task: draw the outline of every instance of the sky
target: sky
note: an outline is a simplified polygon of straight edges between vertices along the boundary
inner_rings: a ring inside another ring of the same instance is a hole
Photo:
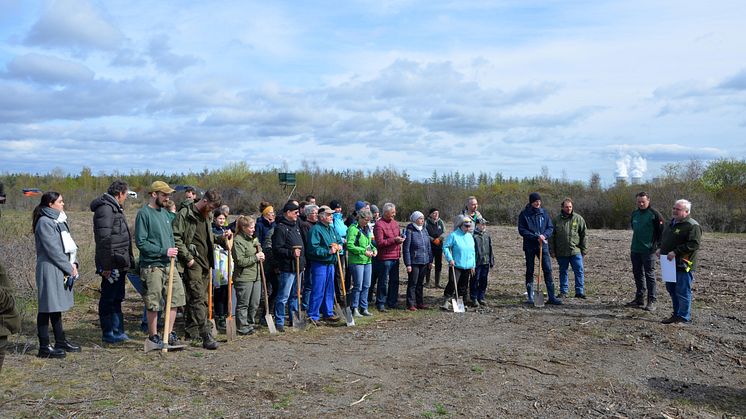
[[[499,172],[505,177],[529,177],[548,172],[550,177],[586,181],[596,172],[607,185],[618,175],[635,175],[649,180],[658,175],[665,164],[746,156],[746,1],[735,1],[474,0],[216,1],[64,0],[58,1],[0,0],[0,173],[45,173],[61,169],[73,174],[88,166],[95,173],[143,171],[174,173],[215,169],[244,160],[252,169],[300,170],[305,164],[325,169],[358,169],[395,168],[425,180],[434,172]]]

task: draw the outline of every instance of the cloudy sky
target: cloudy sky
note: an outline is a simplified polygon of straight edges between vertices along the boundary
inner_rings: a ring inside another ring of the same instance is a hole
[[[300,168],[303,161],[325,168],[373,170],[384,165],[406,170],[417,179],[437,171],[487,172],[520,177],[540,174],[544,165],[552,176],[585,181],[596,171],[608,185],[617,170],[645,169],[645,179],[658,175],[663,164],[688,160],[746,156],[746,1],[654,1],[412,0],[278,1],[0,0],[0,172],[46,173],[56,168],[75,174],[85,165],[95,172],[140,171],[177,172],[217,168],[229,162],[246,161],[252,168]]]

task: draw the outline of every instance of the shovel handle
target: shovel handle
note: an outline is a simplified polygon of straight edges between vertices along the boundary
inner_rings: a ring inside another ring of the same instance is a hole
[[[211,322],[213,319],[213,289],[212,291],[213,286],[212,279],[213,270],[211,267],[209,270],[209,275],[208,298],[208,318]]]
[[[295,260],[296,273],[297,291],[298,305],[300,311],[301,292],[300,287],[301,287],[300,274],[300,257],[296,255]]]
[[[342,268],[341,259],[338,251],[336,254],[338,267],[339,269],[340,275],[340,279],[343,297],[347,297],[346,296],[345,276]]]
[[[452,273],[454,286],[455,294],[457,301],[459,297],[458,292],[458,280],[456,277],[455,266],[449,264],[450,269]]]
[[[264,290],[264,295],[265,311],[268,315],[270,313],[269,309],[268,294],[267,286],[264,271],[263,263],[260,259],[259,261],[258,259],[260,276],[262,281],[262,285]],[[259,246],[257,246],[257,252],[259,252]]]
[[[175,266],[175,257],[170,257],[170,263],[168,279],[167,290],[166,306],[164,324],[164,334],[163,338],[168,342],[168,337],[170,333],[170,317],[171,305],[173,282]],[[162,352],[167,352],[168,350],[167,345],[163,344]]]
[[[232,256],[232,240],[229,239],[227,242],[228,252],[228,264],[227,268],[228,284],[228,319],[232,319],[233,308],[232,305],[232,284],[233,286],[232,277],[232,261],[233,263]]]
[[[542,277],[542,270],[543,266],[542,264],[543,246],[543,242],[541,238],[538,238],[539,246],[539,266],[537,278],[537,288],[541,286],[540,285]]]

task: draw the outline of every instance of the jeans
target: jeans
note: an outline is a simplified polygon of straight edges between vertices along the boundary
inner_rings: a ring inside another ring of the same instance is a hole
[[[424,306],[423,291],[425,276],[430,264],[414,264],[410,266],[412,271],[408,273],[407,294],[406,298],[408,307]]]
[[[635,299],[641,302],[645,296],[646,286],[648,294],[648,301],[655,302],[657,295],[655,273],[655,266],[656,258],[655,253],[645,254],[641,253],[631,252],[631,259],[636,288]]]
[[[575,283],[575,294],[580,295],[584,294],[584,275],[583,258],[581,254],[573,255],[572,256],[564,257],[557,256],[557,260],[559,269],[560,293],[567,294],[569,290],[568,265],[571,266],[574,273]]]
[[[351,294],[351,308],[359,308],[362,310],[367,310],[368,306],[368,295],[372,274],[372,263],[367,264],[352,264],[348,267],[352,274],[354,285]]]
[[[470,287],[470,293],[472,301],[483,301],[485,298],[487,286],[488,277],[490,266],[488,263],[483,265],[477,265],[475,271],[475,277],[472,279]]]
[[[101,293],[98,307],[100,316],[104,316],[122,312],[121,305],[125,295],[125,283],[126,271],[121,271],[120,269],[118,279],[112,283],[108,279],[101,277]]]
[[[280,326],[284,326],[285,318],[285,305],[288,304],[290,311],[298,312],[297,299],[297,284],[295,272],[280,272],[278,282],[278,286],[274,306],[275,325]]]
[[[676,282],[665,282],[666,288],[671,297],[673,308],[673,314],[686,320],[691,322],[691,304],[692,298],[691,285],[694,279],[691,272],[676,271]]]
[[[526,265],[526,287],[528,295],[528,302],[533,304],[534,280],[534,269],[535,259],[539,257],[540,250],[537,248],[531,248],[525,251],[524,249]],[[541,251],[541,261],[544,281],[546,285],[547,293],[549,301],[555,301],[556,297],[554,294],[554,286],[551,268],[551,260],[547,245],[543,245]]]
[[[387,260],[380,261],[376,302],[377,307],[381,308],[385,305],[391,308],[396,308],[397,306],[399,286],[399,259]]]
[[[309,304],[312,288],[310,274],[310,270],[307,266],[306,270],[301,272],[302,284],[302,307],[303,311],[308,311]]]
[[[311,319],[315,321],[319,321],[321,313],[325,317],[331,317],[335,314],[333,310],[334,304],[334,294],[335,290],[334,281],[334,264],[327,264],[315,261],[311,261],[308,270],[312,287],[309,303],[308,314]]]

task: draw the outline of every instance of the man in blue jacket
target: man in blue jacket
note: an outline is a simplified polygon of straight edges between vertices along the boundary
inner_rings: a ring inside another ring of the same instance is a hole
[[[555,297],[551,266],[551,260],[549,252],[548,239],[553,234],[553,225],[550,216],[541,206],[541,197],[538,192],[534,192],[529,195],[529,202],[518,217],[518,230],[523,239],[523,247],[526,263],[526,276],[527,304],[533,304],[534,290],[533,276],[534,272],[534,260],[541,254],[541,260],[548,296],[548,304],[561,305],[561,301]]]

